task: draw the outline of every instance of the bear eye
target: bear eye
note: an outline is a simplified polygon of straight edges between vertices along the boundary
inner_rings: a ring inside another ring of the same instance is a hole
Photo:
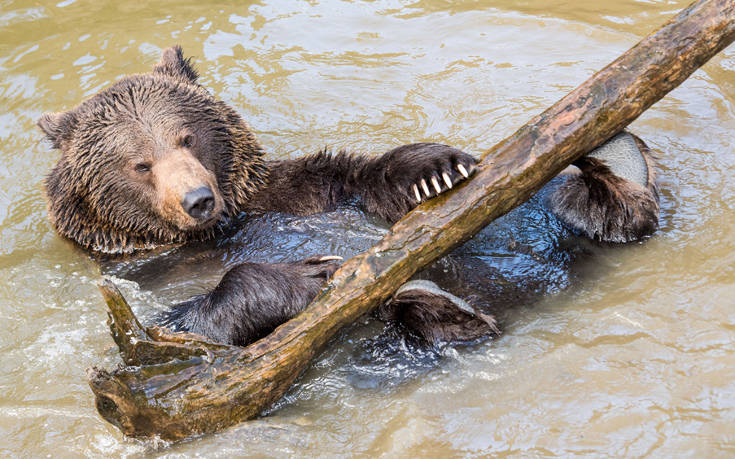
[[[137,163],[134,168],[136,172],[141,173],[145,173],[150,171],[151,167],[152,166],[148,163]]]
[[[188,148],[192,147],[195,141],[195,138],[193,134],[188,134],[184,136],[183,136],[180,141],[181,146]]]

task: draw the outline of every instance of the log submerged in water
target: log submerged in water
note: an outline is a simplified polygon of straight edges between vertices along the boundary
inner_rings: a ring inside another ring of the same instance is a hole
[[[98,412],[125,434],[134,437],[153,437],[175,440],[220,429],[254,417],[280,397],[327,342],[341,328],[385,301],[398,287],[418,271],[472,237],[487,224],[523,202],[577,158],[609,139],[735,39],[735,0],[698,0],[540,115],[482,156],[475,175],[453,190],[417,207],[399,222],[375,247],[345,262],[314,302],[295,318],[276,329],[272,334],[245,348],[213,344],[196,335],[171,333],[157,327],[143,328],[113,284],[104,281],[100,286],[110,309],[110,328],[127,365],[110,373],[96,368],[88,370],[89,384],[95,394]]]

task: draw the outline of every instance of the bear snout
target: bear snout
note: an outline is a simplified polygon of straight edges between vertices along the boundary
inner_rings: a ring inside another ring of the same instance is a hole
[[[183,209],[192,217],[198,220],[206,220],[211,214],[215,204],[214,196],[211,189],[206,186],[202,186],[194,190],[187,192],[181,202]]]
[[[163,220],[171,223],[181,230],[186,231],[202,229],[210,226],[223,211],[224,203],[215,175],[206,169],[200,161],[188,151],[184,149],[178,149],[167,152],[153,164],[152,171],[156,197],[154,201],[154,207]]]

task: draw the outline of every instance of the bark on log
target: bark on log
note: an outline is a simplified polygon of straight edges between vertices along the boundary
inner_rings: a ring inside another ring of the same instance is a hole
[[[103,283],[100,287],[110,307],[111,328],[126,363],[135,367],[122,367],[111,373],[98,369],[89,369],[89,380],[101,415],[131,437],[157,436],[169,441],[220,429],[255,416],[281,396],[327,342],[339,330],[384,301],[414,273],[458,246],[492,221],[523,202],[570,163],[617,133],[735,39],[735,0],[703,0],[694,3],[677,16],[483,156],[476,174],[461,186],[422,205],[406,216],[372,249],[347,261],[336,273],[321,294],[302,314],[276,329],[271,335],[245,348],[211,344],[196,336],[172,334],[158,328],[143,329],[113,284]]]

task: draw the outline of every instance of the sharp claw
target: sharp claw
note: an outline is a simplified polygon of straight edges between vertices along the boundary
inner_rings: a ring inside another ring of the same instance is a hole
[[[420,193],[416,184],[412,184],[414,185],[412,187],[417,201],[420,202],[421,202],[421,197]]]
[[[448,188],[451,189],[453,186],[451,180],[449,176],[446,172],[443,172],[442,175],[444,181]]]
[[[468,178],[469,176],[469,175],[465,167],[461,164],[457,164],[457,168],[459,171],[464,177],[464,178]]]
[[[336,260],[339,261],[343,260],[343,257],[339,256],[324,256],[320,258],[319,261],[332,261]]]
[[[421,185],[424,192],[427,198],[430,197],[430,193],[426,182],[423,178],[421,181]]]
[[[441,193],[441,188],[436,177],[435,176],[431,178],[431,181],[435,189],[438,195],[439,194]]]

